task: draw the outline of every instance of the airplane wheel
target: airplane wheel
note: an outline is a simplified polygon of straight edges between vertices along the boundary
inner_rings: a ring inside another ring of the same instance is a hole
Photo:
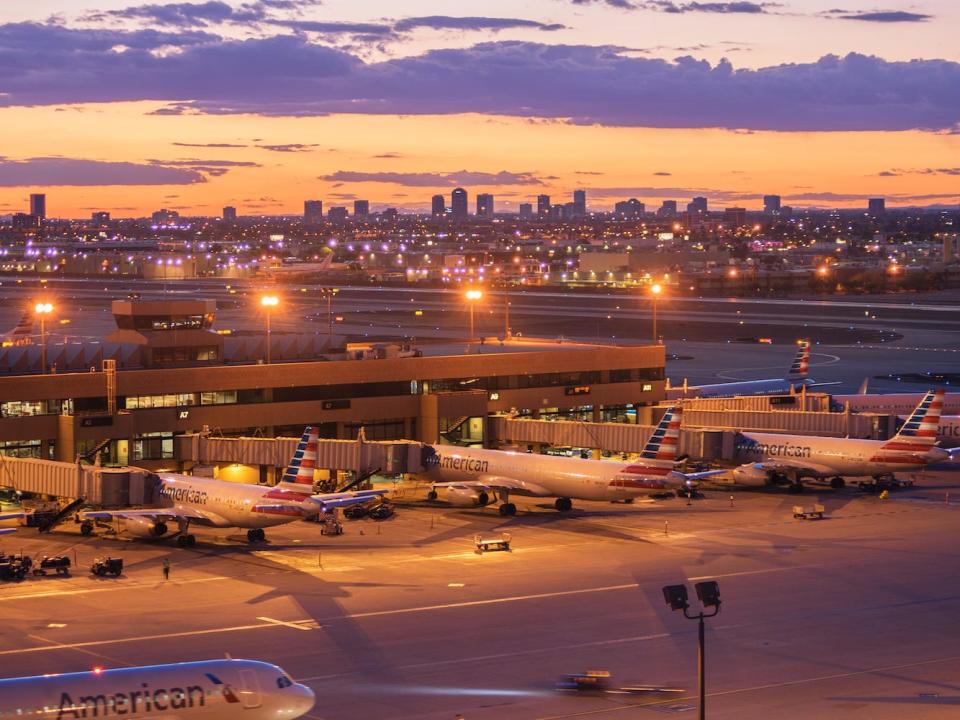
[[[438,496],[438,492],[435,490],[430,490],[427,494],[427,499],[431,501],[433,501],[437,500]]]
[[[479,506],[485,506],[490,503],[490,498],[488,493],[482,491],[478,493],[477,500]]]
[[[94,527],[92,523],[84,521],[81,525],[80,529],[81,535],[86,536],[92,536]]]
[[[844,478],[840,477],[835,477],[831,479],[830,484],[831,488],[836,489],[840,489],[845,487],[845,482]]]
[[[500,506],[499,510],[500,516],[514,516],[516,513],[516,508],[515,504],[511,503],[505,503]]]
[[[259,542],[265,540],[265,533],[263,529],[250,529],[247,533],[248,542],[254,543]]]
[[[187,540],[186,543],[188,548],[189,547],[194,547],[196,544],[196,538],[193,534],[189,534],[186,536]]]
[[[177,537],[177,545],[182,548],[187,546],[187,537],[184,535],[182,535]]]
[[[793,494],[799,494],[803,492],[803,487],[802,483],[791,483],[788,487],[788,493]]]
[[[558,498],[555,502],[555,506],[558,511],[563,512],[569,512],[572,508],[572,501],[568,498]]]

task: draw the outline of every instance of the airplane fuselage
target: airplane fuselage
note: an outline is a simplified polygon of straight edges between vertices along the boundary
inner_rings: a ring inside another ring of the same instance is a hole
[[[794,387],[805,384],[803,380],[775,379],[764,379],[762,380],[738,381],[733,382],[682,387],[673,387],[667,390],[667,399],[725,397],[788,394]]]
[[[438,460],[420,477],[431,482],[484,482],[496,477],[514,479],[521,487],[509,489],[511,494],[539,497],[563,497],[573,499],[607,501],[631,498],[680,487],[683,480],[669,477],[666,473],[656,477],[624,472],[624,464],[589,459],[569,458],[527,453],[434,445]]]
[[[883,475],[892,473],[919,469],[928,464],[944,460],[948,454],[934,446],[924,450],[913,449],[908,451],[882,450],[889,441],[863,439],[831,438],[770,433],[742,432],[737,434],[735,441],[735,460],[740,463],[776,462],[781,461],[800,467],[805,463],[826,468],[826,472],[810,472],[804,474],[815,477]]]
[[[277,718],[293,719],[307,713],[315,703],[312,690],[291,681],[280,667],[258,661],[219,660],[82,672],[0,680],[0,718],[37,716],[49,720],[95,720],[117,718],[132,720],[153,718],[168,720],[270,720]]]
[[[871,412],[883,414],[890,414],[909,415],[923,398],[925,393],[858,394],[844,395],[832,395],[832,401],[842,408],[848,405],[852,412]],[[941,411],[944,414],[960,414],[960,392],[949,392],[945,394]]]

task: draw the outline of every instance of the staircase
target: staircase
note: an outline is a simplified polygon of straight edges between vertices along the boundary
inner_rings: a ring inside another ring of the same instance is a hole
[[[81,497],[74,500],[62,508],[56,513],[49,517],[44,519],[43,523],[38,526],[39,532],[49,532],[67,519],[80,507],[85,503],[85,498]]]

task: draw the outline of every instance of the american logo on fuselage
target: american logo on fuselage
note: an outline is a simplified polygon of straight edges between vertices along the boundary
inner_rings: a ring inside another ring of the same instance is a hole
[[[774,444],[760,443],[753,441],[747,441],[737,445],[737,449],[738,453],[750,455],[774,457],[778,456],[785,457],[807,458],[811,457],[812,450],[810,446],[795,445],[788,442],[781,444]]]
[[[153,689],[143,682],[141,689],[111,694],[100,694],[80,696],[74,700],[68,692],[62,692],[59,706],[57,710],[57,720],[80,720],[88,718],[110,717],[116,715],[136,714],[144,712],[165,712],[202,706],[206,704],[204,687],[197,685],[193,685],[182,688],[178,687]]]
[[[161,494],[177,502],[185,502],[193,504],[206,504],[208,496],[207,491],[197,490],[188,486],[186,487],[164,485],[161,489]]]
[[[449,456],[440,455],[439,458],[439,465],[444,468],[467,471],[471,472],[484,473],[488,472],[489,466],[489,461],[476,459],[467,457]]]

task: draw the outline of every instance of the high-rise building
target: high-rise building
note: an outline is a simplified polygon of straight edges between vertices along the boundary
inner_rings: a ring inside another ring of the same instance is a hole
[[[763,197],[764,213],[768,215],[779,215],[781,208],[781,196],[777,195],[766,195]]]
[[[92,224],[98,225],[104,225],[110,222],[111,217],[109,212],[103,211],[96,211],[91,214],[91,220]]]
[[[586,191],[582,190],[576,190],[573,194],[574,217],[583,217],[587,215],[586,206]]]
[[[477,194],[476,214],[478,218],[492,219],[494,216],[494,195],[486,193]]]
[[[699,196],[693,198],[691,202],[687,206],[687,212],[694,214],[707,214],[708,210],[708,202],[706,197]]]
[[[346,207],[342,206],[336,206],[329,208],[327,217],[329,222],[334,223],[345,223],[348,217],[348,212]]]
[[[323,202],[320,200],[306,200],[304,203],[304,217],[303,221],[305,226],[317,226],[323,224]]]
[[[615,213],[618,217],[626,219],[635,219],[643,217],[645,210],[645,204],[634,197],[628,200],[615,203]]]
[[[30,195],[30,214],[42,220],[46,218],[46,195],[41,193],[39,193]]]
[[[872,216],[877,216],[885,214],[885,198],[870,198],[868,201],[868,214]]]
[[[529,220],[533,218],[533,207],[532,203],[521,203],[518,208],[518,215],[521,220]]]
[[[399,216],[399,212],[396,208],[392,208],[388,207],[381,212],[381,217],[383,221],[392,223],[397,221]]]
[[[537,217],[541,219],[545,219],[549,217],[550,209],[550,196],[548,195],[542,194],[537,196]]]
[[[445,215],[446,211],[445,197],[441,194],[432,195],[431,208],[431,215],[434,217],[442,217]]]
[[[466,190],[458,187],[453,190],[451,194],[451,214],[454,220],[466,220],[468,216],[468,194]]]
[[[222,212],[222,220],[225,222],[235,222],[237,219],[237,211],[235,207],[231,206],[224,206]]]
[[[739,207],[729,207],[724,210],[724,222],[730,224],[735,227],[741,227],[746,225],[746,209]]]
[[[674,218],[677,214],[677,201],[673,200],[664,200],[656,215],[661,218]]]
[[[364,218],[369,216],[369,200],[355,200],[353,205],[354,209],[353,213],[355,218]]]
[[[157,225],[169,225],[176,224],[180,218],[179,212],[174,210],[161,209],[152,213],[152,222]]]

